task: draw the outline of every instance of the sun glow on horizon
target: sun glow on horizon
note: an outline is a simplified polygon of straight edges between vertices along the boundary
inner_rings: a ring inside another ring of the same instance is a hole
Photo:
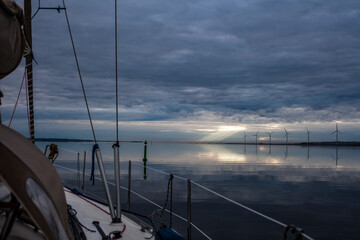
[[[241,131],[243,131],[247,128],[241,126],[227,125],[222,125],[215,129],[207,135],[201,138],[200,141],[221,141]]]
[[[217,131],[226,132],[237,132],[246,130],[246,128],[241,126],[225,125],[221,126],[220,126]]]

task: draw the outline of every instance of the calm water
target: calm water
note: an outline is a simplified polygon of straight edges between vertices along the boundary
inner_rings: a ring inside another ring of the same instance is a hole
[[[206,144],[155,144],[148,144],[148,167],[153,168],[191,179],[223,195],[287,224],[293,224],[304,229],[306,233],[316,239],[359,239],[360,233],[360,148],[344,147],[339,148],[325,147],[275,146],[269,146]],[[192,221],[213,239],[282,239],[284,228],[275,224],[193,185],[192,190]],[[132,189],[162,206],[165,200],[168,176],[147,169],[145,181],[142,164],[143,152],[143,144],[123,143],[120,148],[121,162],[121,184],[127,188],[128,161],[132,159]],[[92,143],[59,143],[60,154],[56,164],[75,169],[80,168],[77,163],[75,152],[80,151],[81,163],[83,158],[83,150],[87,151],[86,173],[90,173]],[[174,179],[174,212],[186,217],[186,181]],[[156,208],[131,194],[131,210],[150,216]],[[111,143],[100,144],[109,179],[113,182]],[[66,183],[77,187],[81,181],[81,175],[56,167]],[[95,193],[103,197],[102,184],[98,180],[93,187],[86,176],[85,190]],[[186,237],[186,223],[174,217],[174,227]],[[126,208],[127,192],[122,191],[122,205]],[[205,239],[193,228],[193,239]],[[39,143],[39,147],[43,149],[46,143]],[[164,222],[169,221],[165,215]]]

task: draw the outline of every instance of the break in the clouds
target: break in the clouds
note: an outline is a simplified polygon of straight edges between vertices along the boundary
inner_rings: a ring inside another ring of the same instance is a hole
[[[210,139],[219,135],[226,139],[232,136],[234,140],[242,138],[240,131],[278,131],[279,139],[283,137],[283,126],[294,132],[303,132],[306,125],[314,131],[330,132],[337,120],[348,133],[347,140],[359,140],[360,136],[357,124],[360,119],[360,64],[360,2],[356,0],[242,0],[188,0],[184,1],[162,0],[124,0],[118,2],[120,114],[121,126],[126,138],[133,136],[166,139],[193,140]],[[35,110],[36,118],[47,124],[57,121],[52,131],[37,124],[38,134],[47,137],[49,132],[58,136],[75,125],[82,124],[84,131],[80,134],[87,136],[86,113],[64,15],[53,11],[41,10],[33,20],[33,49],[39,65],[35,65]],[[110,138],[114,135],[109,128],[113,128],[115,116],[114,106],[114,1],[69,1],[67,6],[79,59],[92,113],[103,138]],[[20,82],[22,67],[1,82],[1,88],[5,94],[2,116],[5,122],[9,120]],[[61,0],[41,1],[42,6],[61,6]],[[232,134],[223,134],[222,126],[234,126]],[[16,118],[20,121],[24,116],[25,108],[20,106]],[[33,0],[34,11],[38,3]],[[324,140],[329,135],[325,135],[318,140]]]

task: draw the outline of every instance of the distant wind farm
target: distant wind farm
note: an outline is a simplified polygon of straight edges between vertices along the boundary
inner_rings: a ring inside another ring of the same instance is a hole
[[[252,135],[254,140],[252,141],[247,141],[247,135],[244,131],[243,136],[243,141],[239,144],[256,145],[303,145],[314,146],[318,145],[335,146],[360,146],[360,142],[354,141],[340,141],[339,134],[342,134],[339,128],[338,122],[337,124],[336,122],[334,131],[330,133],[331,135],[335,134],[335,141],[331,141],[330,136],[328,141],[310,141],[310,134],[311,132],[308,127],[305,127],[306,133],[304,130],[305,136],[303,141],[291,141],[291,138],[288,136],[292,133],[286,128],[283,128],[285,133],[282,138],[275,135],[280,135],[280,132],[266,131],[262,132],[267,135],[265,138],[260,136],[259,131]],[[278,138],[276,142],[272,141],[273,139],[273,135]],[[283,139],[283,141],[280,140]]]

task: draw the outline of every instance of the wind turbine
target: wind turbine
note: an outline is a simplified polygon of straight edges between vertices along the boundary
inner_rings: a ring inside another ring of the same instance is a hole
[[[286,140],[286,144],[288,144],[288,138],[289,132],[285,129],[287,128],[284,128],[285,132],[284,138],[285,136]]]
[[[310,141],[309,142],[310,139],[310,132],[307,127],[305,127],[307,131],[307,136],[308,144]]]
[[[335,131],[330,134],[332,134],[336,133],[336,144],[338,144],[338,134],[341,133],[338,129],[338,125],[336,122],[336,130]]]
[[[245,132],[244,133],[244,138],[243,136],[244,142],[245,145],[246,143],[246,138],[247,136]]]
[[[258,136],[259,132],[258,132],[254,135],[252,135],[256,137],[256,146],[258,141]]]
[[[269,145],[271,145],[271,140],[273,132],[269,133],[270,132],[264,132],[269,135]]]

